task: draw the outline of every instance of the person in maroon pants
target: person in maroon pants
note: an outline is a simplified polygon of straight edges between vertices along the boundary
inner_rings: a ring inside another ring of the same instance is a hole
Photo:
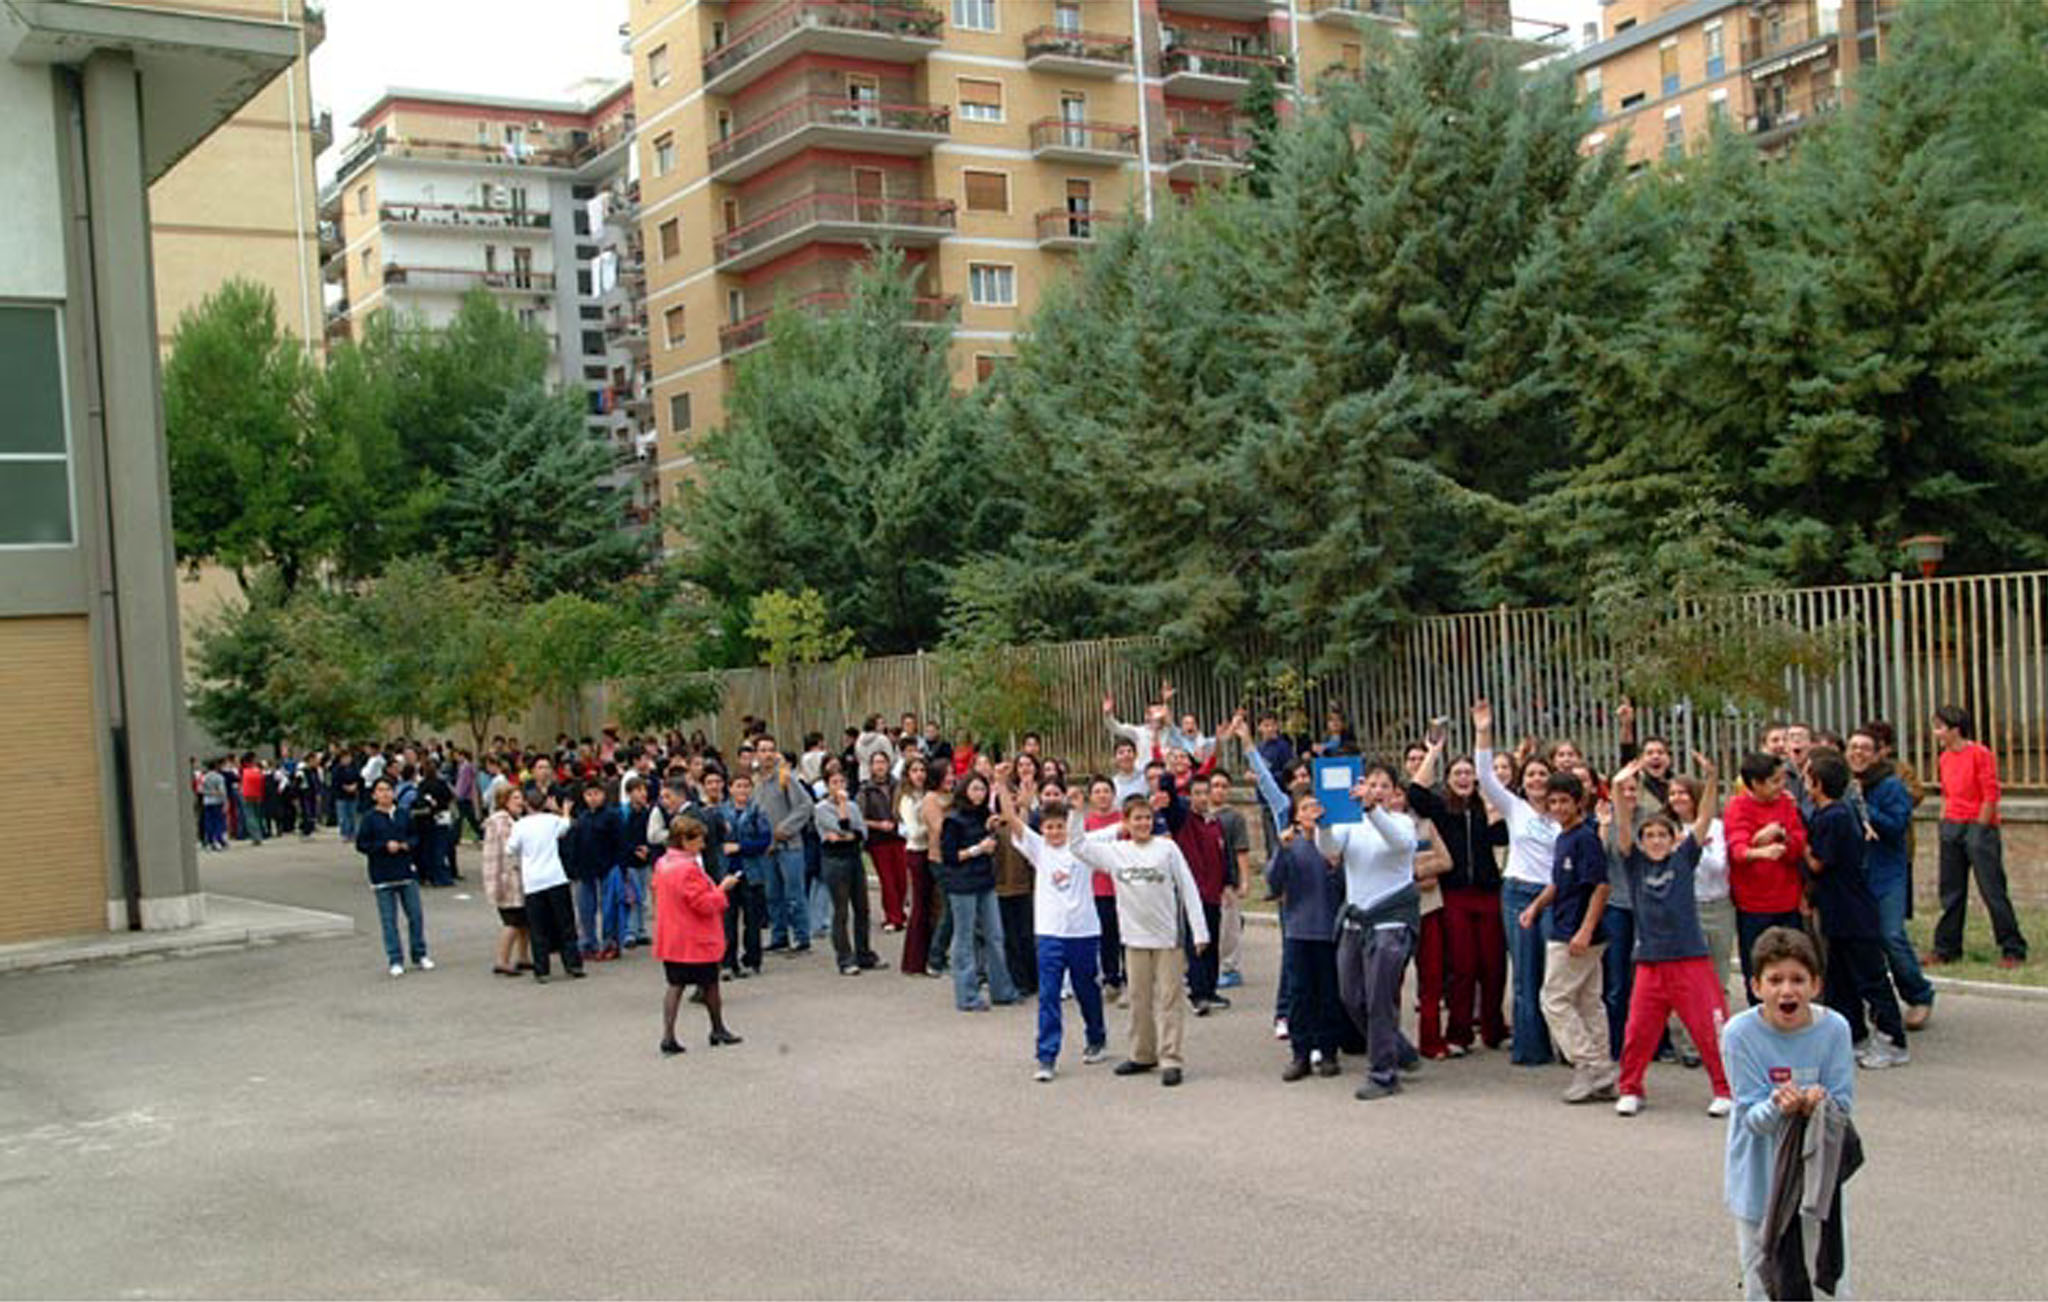
[[[1495,849],[1507,843],[1507,824],[1493,817],[1477,789],[1477,774],[1471,759],[1461,756],[1450,763],[1441,792],[1433,785],[1442,763],[1446,737],[1433,728],[1428,750],[1406,790],[1411,810],[1434,827],[1452,865],[1439,880],[1449,1003],[1444,1056],[1462,1056],[1474,1042],[1475,1022],[1479,1040],[1491,1049],[1507,1041],[1510,1032],[1502,1010],[1507,978],[1506,947],[1500,900],[1501,876]]]
[[[866,848],[874,865],[880,888],[884,932],[903,931],[908,883],[906,844],[896,806],[896,784],[890,775],[891,763],[888,753],[877,750],[869,756],[869,776],[859,785],[858,802],[866,830]]]

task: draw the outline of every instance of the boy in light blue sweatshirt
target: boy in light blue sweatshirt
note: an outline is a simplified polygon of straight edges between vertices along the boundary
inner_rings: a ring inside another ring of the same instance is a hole
[[[1843,1112],[1853,1111],[1856,1064],[1848,1024],[1840,1014],[1817,1003],[1823,976],[1816,947],[1803,931],[1774,926],[1759,935],[1752,954],[1752,991],[1761,1002],[1729,1021],[1723,1033],[1723,1056],[1735,1103],[1726,1150],[1724,1200],[1737,1221],[1738,1248],[1747,1299],[1766,1299],[1762,1226],[1768,1211],[1776,1149],[1785,1118],[1812,1112],[1824,1098]],[[1848,1293],[1846,1269],[1837,1295]]]

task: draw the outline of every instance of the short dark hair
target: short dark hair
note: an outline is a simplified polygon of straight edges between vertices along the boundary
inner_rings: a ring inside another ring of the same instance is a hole
[[[1896,749],[1897,735],[1895,727],[1886,720],[1871,720],[1863,725],[1858,731],[1867,736],[1881,749]]]
[[[1054,820],[1064,822],[1068,819],[1069,811],[1067,805],[1061,801],[1051,801],[1042,805],[1039,812],[1041,823]]]
[[[1751,972],[1760,974],[1768,967],[1779,962],[1792,961],[1801,964],[1816,978],[1824,977],[1824,967],[1818,950],[1810,936],[1802,929],[1780,926],[1769,928],[1759,935],[1753,947],[1751,957]]]
[[[1660,810],[1643,819],[1641,826],[1637,829],[1638,833],[1654,825],[1661,826],[1676,839],[1678,835],[1678,827],[1675,818],[1669,814]]]
[[[1782,768],[1784,762],[1781,758],[1760,750],[1745,753],[1737,770],[1741,779],[1747,786],[1767,781]]]
[[[1552,795],[1561,794],[1567,795],[1577,803],[1583,803],[1585,796],[1585,788],[1575,773],[1560,770],[1552,773],[1547,782],[1547,792]]]
[[[1113,751],[1128,749],[1135,753],[1137,749],[1136,743],[1129,737],[1118,736],[1113,745]]]
[[[1135,809],[1143,809],[1149,813],[1152,808],[1149,797],[1144,794],[1134,794],[1125,798],[1122,805],[1122,811],[1126,816]]]
[[[1958,705],[1946,704],[1935,709],[1935,718],[1967,739],[1974,739],[1973,721],[1968,711]]]
[[[1808,754],[1807,776],[1829,800],[1839,800],[1846,791],[1850,775],[1846,761],[1841,752],[1830,747],[1817,747]]]

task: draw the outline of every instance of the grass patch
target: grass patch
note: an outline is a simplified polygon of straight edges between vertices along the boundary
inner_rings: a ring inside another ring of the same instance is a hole
[[[1929,975],[2000,984],[2048,987],[2048,967],[2038,946],[2048,941],[2048,908],[2015,906],[2019,927],[2030,943],[2030,959],[2018,969],[2007,970],[1998,965],[2001,956],[1994,939],[1989,918],[1973,889],[1967,917],[1963,954],[1959,962],[1927,969]],[[1908,921],[1907,932],[1917,951],[1923,955],[1931,952],[1932,933],[1940,912],[1938,904],[1916,903],[1915,917]]]

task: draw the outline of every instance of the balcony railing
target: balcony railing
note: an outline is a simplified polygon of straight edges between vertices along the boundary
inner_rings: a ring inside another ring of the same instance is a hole
[[[1248,137],[1210,135],[1182,131],[1174,133],[1161,142],[1161,151],[1170,168],[1177,167],[1236,169],[1250,167],[1252,142]]]
[[[416,267],[397,264],[385,264],[384,284],[418,289],[464,292],[474,287],[511,292],[547,293],[555,289],[555,273],[524,270],[487,270],[452,268]]]
[[[944,21],[940,13],[920,4],[882,0],[790,0],[737,33],[702,61],[702,76],[708,85],[791,33],[808,28],[854,33],[867,33],[937,42]]]
[[[1052,25],[1031,30],[1023,39],[1026,60],[1043,59],[1070,62],[1112,64],[1128,67],[1132,61],[1134,43],[1130,37],[1075,31],[1064,31]]]
[[[1139,132],[1135,126],[1050,118],[1033,123],[1029,129],[1032,151],[1112,154],[1136,158],[1139,150]]]
[[[1816,41],[1833,38],[1838,32],[1834,24],[1824,25],[1804,15],[1795,15],[1774,21],[1761,21],[1756,25],[1753,38],[1741,42],[1741,60],[1745,67],[1778,55],[1791,52]]]
[[[1395,22],[1406,22],[1407,0],[1307,0],[1306,11],[1311,17],[1354,20],[1363,18]]]
[[[1036,217],[1037,240],[1042,244],[1073,245],[1090,243],[1106,233],[1109,224],[1120,220],[1120,214],[1096,210],[1074,211],[1064,207],[1041,211]]]
[[[776,308],[753,315],[721,329],[719,335],[721,353],[726,356],[735,355],[765,342]],[[825,315],[845,309],[851,297],[847,292],[835,290],[819,290],[791,299],[787,305],[789,309],[815,315]],[[958,306],[957,296],[921,297],[913,300],[914,324],[927,325],[943,324],[952,320]]]
[[[791,101],[728,138],[714,143],[709,152],[710,168],[714,173],[809,127],[942,135],[949,134],[950,109],[945,106],[882,103],[878,101],[827,96],[806,96]]]
[[[1248,51],[1244,52],[1180,45],[1166,51],[1161,58],[1161,77],[1181,75],[1232,79],[1248,82],[1262,67],[1270,70],[1277,82],[1285,84],[1291,80],[1291,65],[1286,57],[1262,52]]]
[[[1757,96],[1757,102],[1744,122],[1745,132],[1760,138],[1759,144],[1769,144],[1835,111],[1842,104],[1838,90],[1830,85],[1775,97],[1760,92]]]
[[[380,220],[392,224],[489,229],[521,229],[548,230],[551,225],[551,213],[467,205],[419,202],[380,202],[379,207]]]
[[[333,144],[333,116],[331,110],[319,109],[310,117],[309,130],[313,151],[316,155],[323,152]]]
[[[720,264],[812,226],[825,225],[922,230],[938,235],[954,230],[957,204],[951,199],[898,198],[815,192],[800,196],[716,238],[713,256]]]

